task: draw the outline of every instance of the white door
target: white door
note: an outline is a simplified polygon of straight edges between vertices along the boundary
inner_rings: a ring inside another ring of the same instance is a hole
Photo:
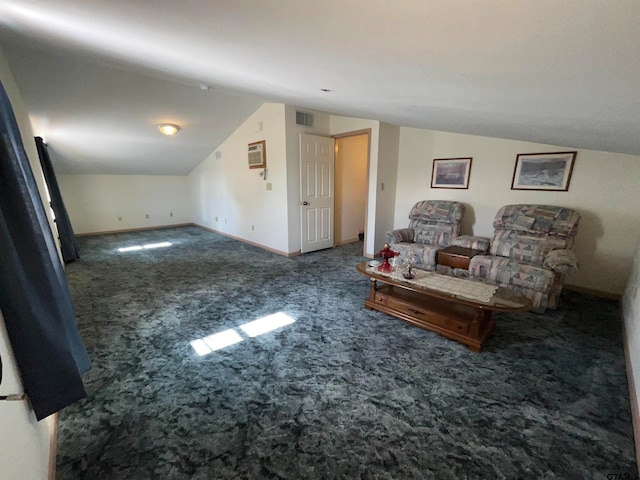
[[[304,253],[327,248],[333,248],[334,242],[334,139],[330,138],[306,134],[300,134],[300,156],[301,226],[301,252]]]

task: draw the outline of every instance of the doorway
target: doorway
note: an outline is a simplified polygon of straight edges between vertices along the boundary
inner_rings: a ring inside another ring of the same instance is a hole
[[[335,140],[335,223],[335,246],[339,245],[364,240],[366,233],[367,205],[368,191],[368,171],[370,144],[370,129],[366,129],[332,136]]]

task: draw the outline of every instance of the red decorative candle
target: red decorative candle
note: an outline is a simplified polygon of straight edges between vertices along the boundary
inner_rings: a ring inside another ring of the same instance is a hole
[[[380,272],[390,273],[392,269],[391,265],[388,260],[401,254],[394,251],[390,248],[389,244],[385,244],[383,249],[378,253],[385,261],[377,267]]]

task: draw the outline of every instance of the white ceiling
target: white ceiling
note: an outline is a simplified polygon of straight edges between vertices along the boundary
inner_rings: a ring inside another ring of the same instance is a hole
[[[46,137],[57,163],[65,172],[186,174],[224,140],[265,99],[333,113],[379,120],[401,125],[640,155],[640,0],[411,0],[235,0],[159,2],[140,0],[5,0],[0,5],[0,40],[39,133]],[[160,137],[154,124],[167,120],[184,127],[175,138]],[[208,91],[199,90],[200,83],[214,87]]]

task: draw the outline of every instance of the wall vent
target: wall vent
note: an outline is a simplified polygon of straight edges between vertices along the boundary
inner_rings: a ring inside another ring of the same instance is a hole
[[[300,111],[296,111],[296,125],[299,125],[308,127],[313,128],[313,114],[305,112]]]
[[[250,169],[257,168],[266,168],[266,142],[264,139],[263,141],[255,142],[248,144],[248,163]]]

